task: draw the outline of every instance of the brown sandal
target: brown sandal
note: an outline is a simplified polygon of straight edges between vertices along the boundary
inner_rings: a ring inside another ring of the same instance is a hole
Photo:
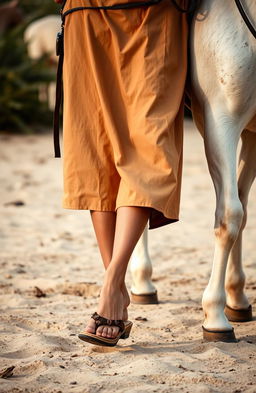
[[[115,320],[107,319],[101,316],[96,312],[90,317],[95,320],[96,326],[95,333],[85,332],[78,334],[79,339],[95,345],[108,346],[115,346],[120,339],[125,339],[129,337],[132,326],[132,322],[130,321]],[[96,335],[96,331],[98,327],[103,325],[114,326],[118,326],[120,330],[118,334],[115,338],[109,338],[101,336]]]

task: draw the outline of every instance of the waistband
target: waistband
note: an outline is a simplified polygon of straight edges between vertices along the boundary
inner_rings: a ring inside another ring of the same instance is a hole
[[[118,6],[122,6],[126,4],[128,5],[132,5],[132,3],[143,3],[147,1],[149,3],[154,2],[154,0],[103,0],[66,0],[63,9],[64,12],[70,9],[78,7],[98,8],[98,7],[102,8],[109,7]]]
[[[156,5],[162,2],[164,0],[64,0],[61,10],[61,13],[64,17],[68,14],[81,10],[117,10],[137,8],[144,7],[148,7]],[[192,13],[198,0],[166,0],[173,4],[180,12],[185,13]]]

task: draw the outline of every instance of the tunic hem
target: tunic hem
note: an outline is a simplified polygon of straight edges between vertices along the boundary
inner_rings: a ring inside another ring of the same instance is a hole
[[[87,204],[67,203],[63,202],[62,206],[64,209],[77,210],[84,210],[107,211],[111,211],[115,212],[119,207],[131,206],[136,207],[143,207],[152,208],[151,213],[149,219],[149,225],[148,229],[154,229],[179,221],[179,217],[175,214],[171,214],[167,216],[162,210],[158,210],[148,203],[141,203],[119,204],[116,206],[114,206],[94,204],[91,205]]]

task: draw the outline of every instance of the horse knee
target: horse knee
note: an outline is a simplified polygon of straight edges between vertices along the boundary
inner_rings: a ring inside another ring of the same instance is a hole
[[[247,221],[247,210],[245,209],[244,208],[242,220],[240,228],[240,230],[243,230],[245,228]]]
[[[242,205],[240,201],[236,201],[235,203],[231,203],[225,210],[224,208],[222,213],[218,212],[216,214],[215,235],[218,240],[222,243],[226,244],[230,243],[233,244],[237,237],[244,219],[244,210]]]
[[[242,204],[243,210],[243,216],[241,226],[242,231],[245,227],[247,222],[247,209],[248,199],[248,195],[243,195],[243,194],[240,190],[239,193],[239,198]]]

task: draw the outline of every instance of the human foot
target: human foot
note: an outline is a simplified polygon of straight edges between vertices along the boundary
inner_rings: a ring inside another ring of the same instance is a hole
[[[96,329],[97,329],[95,321],[93,318],[90,318],[85,329],[85,331],[91,333],[95,333]],[[128,312],[127,307],[129,306],[130,302],[130,301],[126,303],[124,303],[128,305],[124,307],[123,311],[123,315],[122,319],[123,321],[127,321],[128,319]]]
[[[125,283],[124,283],[121,288],[122,293],[124,298],[124,303],[123,316],[122,320],[124,321],[128,320],[128,311],[127,309],[130,304],[130,297],[127,289]]]
[[[116,337],[105,337],[102,335],[98,335],[94,333],[84,332],[78,334],[78,338],[91,344],[103,346],[109,346],[113,347],[118,343],[119,339],[125,339],[129,338],[131,329],[133,325],[131,321],[114,320],[110,320],[103,317],[99,315],[96,311],[92,316],[95,321],[97,327],[104,325],[111,326],[115,326],[119,328],[119,331]]]
[[[111,285],[107,285],[105,284],[102,288],[100,296],[99,306],[98,307],[97,312],[99,315],[108,319],[117,320],[127,321],[128,317],[127,307],[129,306],[130,300],[128,292],[124,283],[121,288]],[[97,329],[95,320],[92,317],[88,322],[88,323],[85,329],[85,332],[93,333],[99,336],[110,338],[114,338],[119,334],[120,328],[116,326],[101,325]]]

